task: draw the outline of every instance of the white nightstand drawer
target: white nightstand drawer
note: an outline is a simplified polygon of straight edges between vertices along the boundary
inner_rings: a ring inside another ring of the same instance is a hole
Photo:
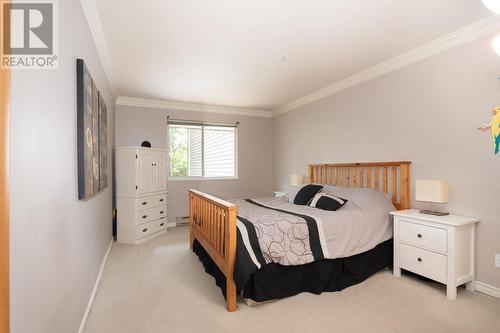
[[[394,276],[401,277],[401,268],[427,277],[442,283],[446,284],[446,294],[448,299],[456,299],[458,286],[466,283],[469,290],[473,288],[475,266],[474,262],[475,254],[475,236],[476,224],[480,220],[476,218],[456,215],[435,216],[421,213],[416,208],[390,212],[394,217]]]
[[[421,275],[430,278],[439,282],[446,283],[447,257],[444,255],[405,244],[400,244],[400,267]]]
[[[162,219],[148,223],[137,226],[137,238],[139,239],[155,233],[160,231],[166,229],[166,220],[167,219],[163,218]]]
[[[400,241],[428,249],[440,252],[445,254],[447,246],[447,230],[428,226],[412,222],[401,220],[400,223],[400,228],[399,237]]]

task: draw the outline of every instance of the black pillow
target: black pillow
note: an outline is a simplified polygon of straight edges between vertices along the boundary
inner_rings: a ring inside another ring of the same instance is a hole
[[[321,194],[317,194],[313,199],[310,205],[317,208],[325,210],[334,211],[335,211],[341,208],[348,200],[335,196],[331,195]]]
[[[308,184],[301,188],[296,195],[294,199],[294,204],[299,205],[308,205],[317,193],[321,191],[323,187],[322,185]]]

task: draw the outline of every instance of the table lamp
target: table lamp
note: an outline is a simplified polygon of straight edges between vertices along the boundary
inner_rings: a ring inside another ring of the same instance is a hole
[[[432,203],[431,210],[421,210],[420,213],[427,214],[435,215],[439,216],[448,215],[449,213],[445,212],[435,211],[434,206],[435,203],[447,203],[449,198],[448,187],[446,182],[442,180],[416,180],[415,187],[415,200],[417,201],[428,202]]]
[[[301,175],[292,174],[290,178],[290,185],[293,186],[299,186],[303,184],[303,176]]]

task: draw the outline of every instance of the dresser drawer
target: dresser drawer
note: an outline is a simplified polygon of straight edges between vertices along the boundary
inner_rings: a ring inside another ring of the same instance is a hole
[[[400,220],[399,231],[399,235],[400,241],[420,247],[444,253],[446,253],[447,245],[447,230],[438,228],[402,220]]]
[[[136,224],[141,224],[156,220],[161,218],[165,218],[167,213],[166,206],[167,205],[162,205],[164,206],[155,207],[147,209],[144,209],[136,212]]]
[[[138,239],[151,235],[155,233],[163,230],[166,229],[166,219],[161,219],[159,220],[147,223],[137,226],[137,239]]]
[[[167,195],[168,194],[158,194],[160,195],[156,195],[138,198],[136,201],[136,205],[138,210],[146,209],[163,205],[166,205]]]
[[[426,277],[430,278],[439,282],[446,283],[447,256],[441,254],[426,250],[409,245],[400,243],[400,267]]]

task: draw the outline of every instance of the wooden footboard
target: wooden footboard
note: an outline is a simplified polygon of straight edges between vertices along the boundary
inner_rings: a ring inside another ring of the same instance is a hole
[[[195,239],[200,243],[226,277],[226,287],[227,311],[237,311],[236,298],[236,288],[233,277],[234,267],[236,252],[236,226],[237,206],[208,194],[195,190],[189,190],[189,242],[191,249]]]

